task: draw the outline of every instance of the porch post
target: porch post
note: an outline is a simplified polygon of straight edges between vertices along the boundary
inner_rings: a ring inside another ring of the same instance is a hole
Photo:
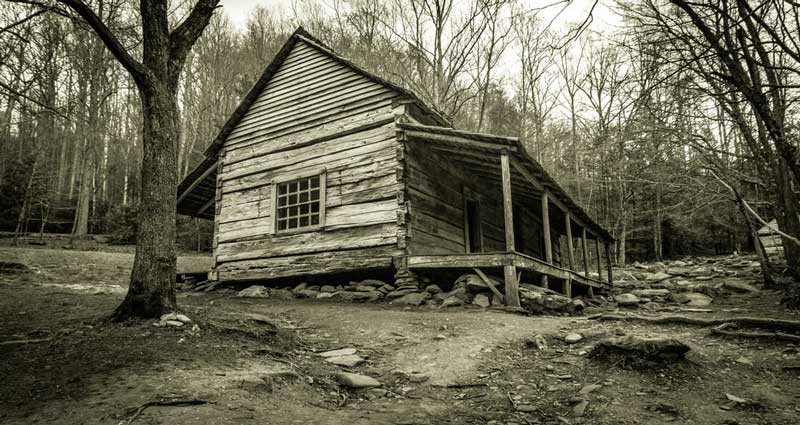
[[[609,285],[613,285],[612,266],[612,264],[610,252],[610,247],[608,242],[604,240],[604,245],[606,257],[607,267],[607,278]]]
[[[567,242],[568,255],[569,265],[569,269],[575,271],[575,263],[576,263],[574,254],[573,241],[572,229],[571,222],[571,215],[569,211],[565,211],[565,222]]]
[[[581,243],[582,241],[583,263],[585,277],[589,278],[589,262],[588,258],[589,254],[587,242],[587,232],[585,227],[583,227],[582,230]]]
[[[547,191],[543,191],[541,197],[541,202],[543,230],[544,243],[545,259],[548,264],[552,264],[553,260],[549,216],[549,203]],[[549,284],[547,275],[542,275],[541,283],[544,288],[548,288]]]
[[[501,154],[500,160],[501,164],[503,202],[505,233],[506,251],[510,253],[515,251],[513,215],[512,193],[511,182],[511,173],[508,153],[504,150]],[[512,307],[518,307],[520,306],[516,268],[514,265],[504,265],[504,271],[505,289],[506,305]]]
[[[602,281],[602,260],[600,248],[600,239],[597,235],[595,241],[596,261],[598,276],[598,280]]]

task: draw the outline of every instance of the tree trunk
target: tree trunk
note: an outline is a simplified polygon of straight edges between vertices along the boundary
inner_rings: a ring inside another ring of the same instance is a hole
[[[176,252],[175,248],[176,232],[177,151],[176,142],[179,138],[179,113],[175,91],[166,84],[157,82],[151,87],[140,89],[143,114],[143,162],[141,170],[141,197],[138,213],[138,227],[135,257],[128,293],[114,314],[114,320],[123,320],[133,317],[154,317],[176,310],[175,285]]]
[[[737,198],[737,203],[740,211],[747,225],[749,232],[753,239],[756,253],[760,263],[765,285],[774,285],[770,270],[771,269],[770,264],[765,251],[758,236],[758,227],[747,211],[741,198]]]
[[[800,236],[800,220],[797,196],[793,190],[792,177],[784,160],[779,158],[779,165],[776,172],[777,194],[778,205],[776,219],[780,230],[792,236]],[[787,268],[789,268],[795,280],[800,281],[800,248],[794,243],[786,238],[782,237],[782,244]]]

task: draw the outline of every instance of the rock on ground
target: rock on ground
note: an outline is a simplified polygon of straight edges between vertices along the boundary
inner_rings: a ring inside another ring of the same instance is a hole
[[[669,362],[684,359],[686,354],[691,349],[687,345],[673,338],[645,338],[631,335],[615,338],[610,338],[599,341],[589,354],[590,358],[613,361],[631,365]]]
[[[427,300],[431,295],[427,292],[413,292],[405,295],[392,301],[392,303],[407,305],[411,305],[418,306]]]
[[[626,293],[624,294],[617,295],[613,297],[619,306],[633,306],[638,305],[640,301],[637,296],[630,293]]]
[[[349,388],[356,389],[365,388],[380,387],[382,383],[371,377],[363,375],[344,372],[336,373],[337,382],[342,386]]]
[[[482,294],[477,294],[474,298],[472,304],[484,308],[488,308],[491,304],[489,297],[485,294],[480,293]]]
[[[359,356],[354,354],[355,355],[348,355],[329,357],[325,359],[326,362],[341,366],[350,367],[354,367],[364,362],[363,358]]]
[[[239,297],[264,298],[268,298],[270,295],[268,291],[264,286],[258,285],[254,285],[238,292],[237,295]]]
[[[353,355],[358,351],[354,348],[345,348],[334,350],[319,353],[320,356],[325,357],[334,357],[350,355]]]

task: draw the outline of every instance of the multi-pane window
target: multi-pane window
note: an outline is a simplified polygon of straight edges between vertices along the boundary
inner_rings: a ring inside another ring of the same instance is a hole
[[[302,178],[276,184],[277,193],[276,202],[276,231],[285,231],[299,229],[318,227],[322,221],[321,196],[322,186],[320,174],[314,176]]]

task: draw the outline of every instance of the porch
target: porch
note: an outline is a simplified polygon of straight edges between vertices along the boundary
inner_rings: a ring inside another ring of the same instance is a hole
[[[401,123],[400,137],[413,151],[432,156],[442,168],[457,167],[457,171],[449,170],[481,190],[479,194],[491,198],[491,205],[502,204],[497,219],[472,218],[472,193],[465,188],[463,214],[463,252],[411,252],[407,258],[407,267],[412,270],[437,269],[494,269],[504,276],[506,305],[518,307],[520,274],[529,276],[524,281],[547,287],[557,283],[565,295],[573,296],[573,284],[592,297],[595,291],[607,292],[613,283],[610,258],[610,244],[614,239],[576,203],[567,194],[526,151],[518,139],[415,124]],[[491,247],[482,240],[487,238],[481,229],[481,221],[500,227]],[[452,200],[448,206],[443,204],[441,209],[451,208]],[[411,208],[413,217],[415,208],[412,200]],[[453,241],[453,229],[448,234]],[[446,180],[448,176],[443,175],[438,179]]]

